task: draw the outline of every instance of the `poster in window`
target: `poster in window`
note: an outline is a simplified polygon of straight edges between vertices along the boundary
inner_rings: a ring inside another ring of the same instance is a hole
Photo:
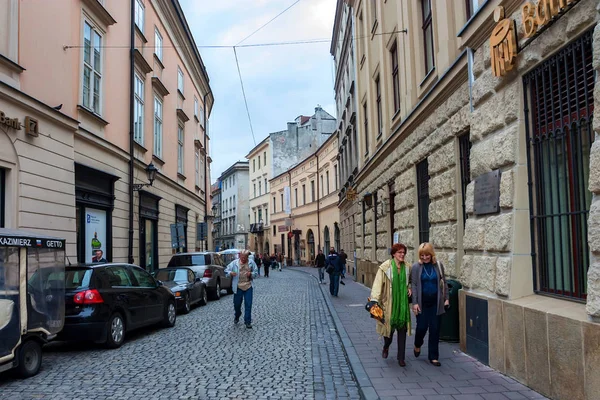
[[[86,208],[85,213],[85,255],[86,253],[85,262],[106,262],[106,251],[107,239],[106,235],[107,221],[106,211],[90,208]]]

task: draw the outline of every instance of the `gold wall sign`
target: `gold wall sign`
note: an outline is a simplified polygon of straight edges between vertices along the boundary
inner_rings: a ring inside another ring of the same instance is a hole
[[[542,27],[552,21],[552,19],[569,7],[580,0],[539,0],[536,5],[530,2],[525,3],[522,7],[522,18],[525,36],[527,38],[532,36]]]
[[[12,128],[16,130],[21,130],[24,126],[26,135],[35,136],[35,137],[39,136],[39,127],[38,120],[32,117],[28,116],[25,117],[24,124],[21,123],[18,118],[11,118],[7,116],[3,111],[0,111],[0,126],[6,126]]]
[[[26,116],[25,121],[25,133],[28,135],[37,137],[38,136],[39,136],[38,120],[29,116]]]
[[[0,111],[0,125],[3,125],[16,130],[21,130],[21,126],[22,126],[18,118],[11,118],[5,115],[4,111]]]
[[[497,77],[501,77],[505,75],[507,71],[511,70],[515,64],[517,55],[516,32],[514,20],[505,19],[504,8],[500,6],[494,10],[494,21],[497,23],[492,32],[490,39],[491,64],[493,75]]]
[[[356,199],[357,195],[357,193],[355,189],[351,188],[349,188],[346,193],[346,199],[349,201],[353,201]]]

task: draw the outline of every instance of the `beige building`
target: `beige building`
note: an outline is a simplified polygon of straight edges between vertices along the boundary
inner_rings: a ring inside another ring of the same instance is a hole
[[[397,240],[409,246],[409,260],[415,261],[418,243],[432,242],[449,275],[463,283],[460,299],[460,342],[463,350],[553,399],[596,399],[600,390],[600,374],[596,365],[600,355],[600,202],[600,150],[595,140],[600,121],[593,113],[600,101],[595,77],[600,56],[597,0],[549,0],[517,1],[349,0],[356,24],[359,166],[352,182],[343,182],[358,192],[355,237],[359,280],[371,285],[377,265],[389,257],[388,248]]]
[[[327,249],[333,246],[339,252],[341,245],[341,233],[339,225],[339,211],[337,207],[339,187],[338,175],[338,137],[334,133],[314,153],[296,165],[270,180],[271,212],[270,219],[271,223],[270,242],[273,246],[274,251],[285,255],[288,265],[311,265],[319,249]]]
[[[254,252],[271,254],[271,247],[269,241],[269,234],[270,230],[269,219],[269,203],[270,199],[269,182],[272,174],[270,136],[268,136],[252,149],[246,157],[249,162],[249,203],[250,211],[249,249]]]
[[[8,0],[0,4],[0,105],[3,116],[0,131],[0,226],[38,231],[66,238],[71,261],[91,262],[94,249],[102,249],[107,260],[136,262],[150,271],[167,264],[172,252],[200,248],[206,243],[198,240],[199,223],[205,222],[209,205],[209,137],[205,134],[213,100],[206,70],[177,0],[134,0],[130,2],[86,0],[62,2],[23,2]],[[180,240],[171,241],[171,224],[181,223]],[[65,19],[59,24],[47,15],[62,15]],[[149,174],[151,164],[158,170],[155,176]]]

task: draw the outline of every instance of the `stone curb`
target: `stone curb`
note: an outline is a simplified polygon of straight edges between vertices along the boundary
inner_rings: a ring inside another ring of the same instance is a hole
[[[379,398],[370,380],[345,329],[329,296],[329,293],[324,291],[329,288],[328,284],[325,289],[323,285],[319,284],[320,289],[332,317],[338,333],[341,339],[344,350],[357,383],[362,399],[367,400],[378,400]],[[290,270],[306,274],[318,281],[317,277],[309,272],[300,270],[296,270],[291,267]]]

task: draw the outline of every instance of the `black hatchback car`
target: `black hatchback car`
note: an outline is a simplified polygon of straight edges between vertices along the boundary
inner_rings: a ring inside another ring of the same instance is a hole
[[[167,327],[175,326],[176,319],[176,307],[173,293],[154,279],[149,273],[136,265],[112,263],[108,264],[91,264],[65,267],[65,323],[58,339],[67,340],[88,340],[106,344],[110,348],[120,347],[124,341],[126,332],[145,326],[160,323]]]

